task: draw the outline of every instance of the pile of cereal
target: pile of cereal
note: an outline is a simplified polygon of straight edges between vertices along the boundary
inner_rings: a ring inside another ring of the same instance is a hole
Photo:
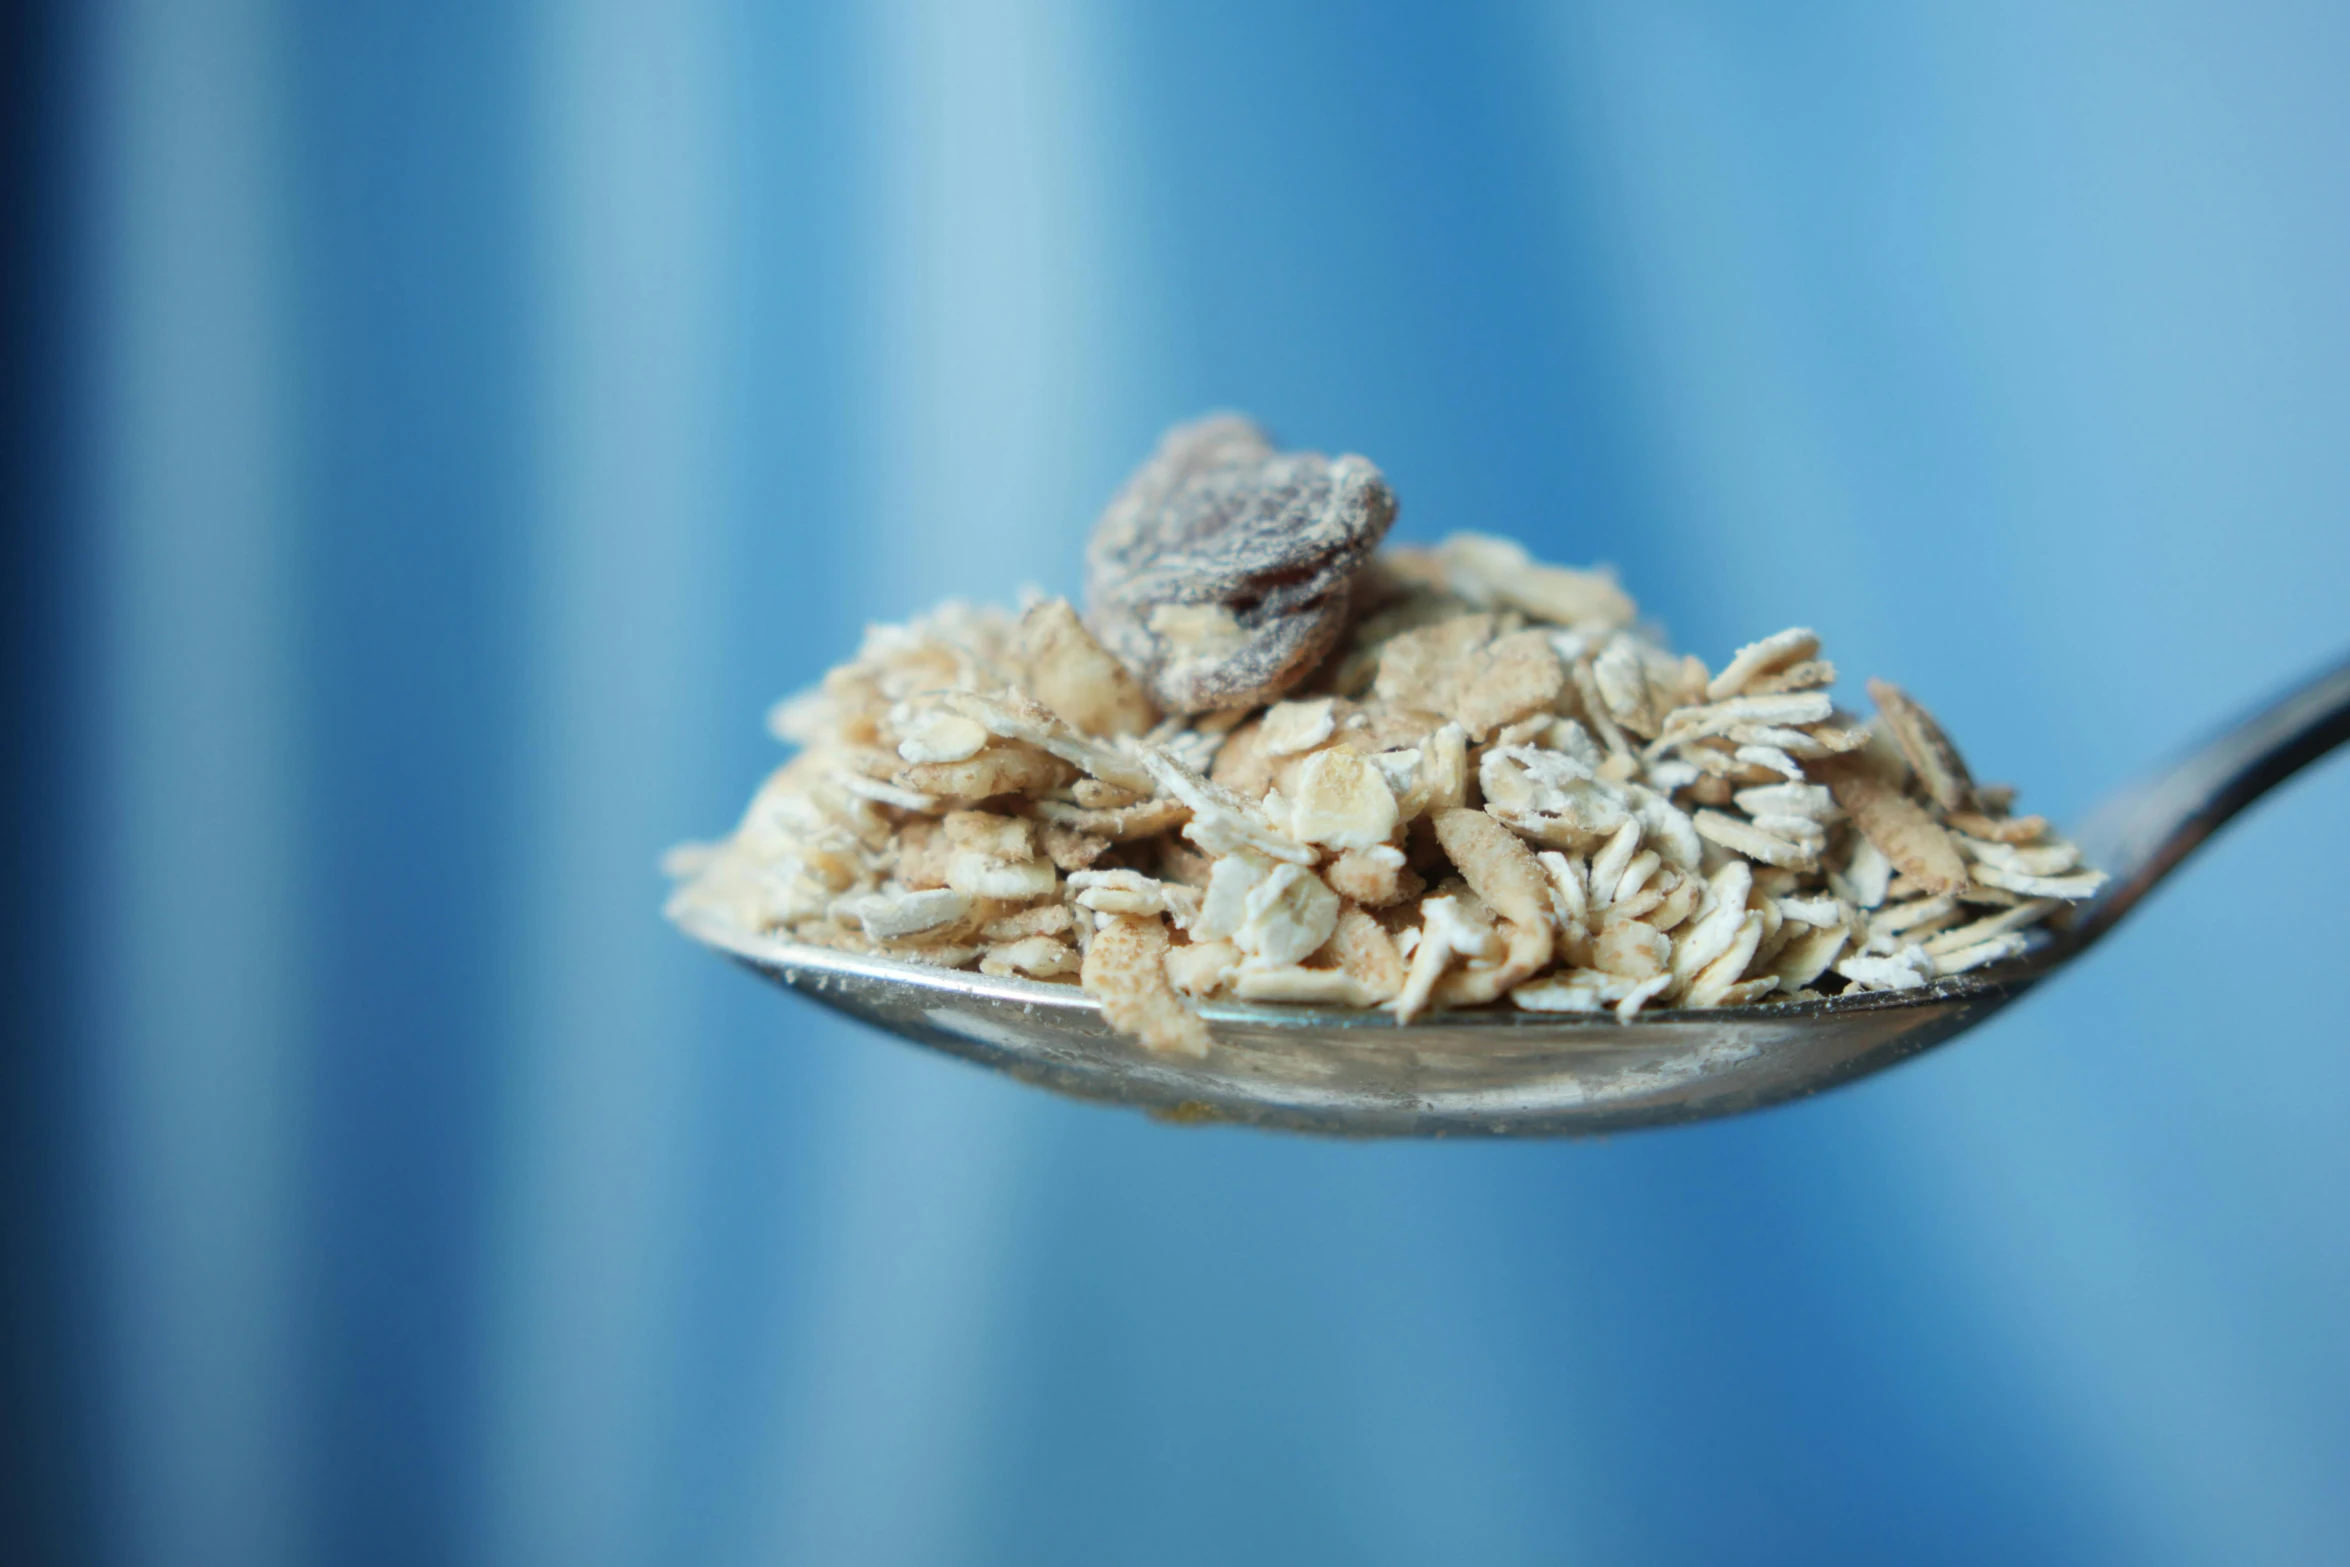
[[[1664,647],[1609,575],[1536,564],[1511,542],[1462,533],[1431,550],[1378,550],[1396,506],[1377,469],[1360,457],[1277,452],[1249,421],[1223,415],[1176,429],[1109,506],[1090,546],[1086,614],[1048,598],[1015,615],[953,602],[906,626],[873,627],[856,659],[774,712],[771,726],[800,753],[766,782],[730,839],[675,855],[680,919],[931,965],[1084,985],[1115,1025],[1159,1051],[1199,1054],[1210,1037],[1185,997],[1387,1008],[1404,1023],[1432,1008],[1508,1003],[1540,1013],[1719,1007],[1918,986],[2021,953],[2029,929],[2104,881],[2041,817],[2012,815],[2012,789],[1978,784],[1931,714],[1895,686],[1869,681],[1876,719],[1858,723],[1831,703],[1835,672],[1810,629],[1787,629],[1742,648],[1718,671]]]

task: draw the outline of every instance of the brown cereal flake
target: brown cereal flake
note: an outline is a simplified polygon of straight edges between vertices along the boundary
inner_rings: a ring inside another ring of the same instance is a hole
[[[1868,692],[1889,726],[1903,754],[1933,802],[1946,812],[1960,810],[1972,803],[1972,780],[1960,754],[1931,714],[1902,689],[1878,678],[1867,681]]]
[[[1371,993],[1370,1005],[1384,1004],[1400,992],[1406,977],[1406,968],[1386,927],[1358,907],[1342,907],[1333,935],[1322,951]]]
[[[1156,1053],[1200,1058],[1206,1055],[1213,1039],[1203,1021],[1182,1002],[1169,980],[1164,964],[1169,950],[1168,929],[1161,918],[1112,915],[1101,920],[1084,954],[1081,972],[1082,987],[1099,1002],[1106,1021]]]
[[[1819,768],[1839,804],[1869,841],[1897,868],[1921,888],[1933,892],[1954,892],[1968,881],[1967,867],[1946,831],[1921,808],[1863,764],[1838,759]]]
[[[1110,847],[1109,840],[1061,824],[1048,822],[1040,832],[1041,845],[1046,855],[1056,867],[1065,872],[1073,872],[1091,867]]]
[[[1446,854],[1479,898],[1506,920],[1547,930],[1551,888],[1543,869],[1524,842],[1486,812],[1450,808],[1434,814],[1434,827]]]

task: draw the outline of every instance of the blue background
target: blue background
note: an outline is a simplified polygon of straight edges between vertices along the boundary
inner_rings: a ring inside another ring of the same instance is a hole
[[[735,0],[117,0],[50,16],[35,164],[52,174],[41,413],[49,538],[35,673],[39,942],[17,1001],[39,1179],[18,1189],[20,1434],[44,1464],[22,1527],[64,1555],[135,1564],[2033,1561],[2304,1564],[2350,1559],[2350,1052],[2342,1017],[2350,775],[2337,759],[2267,803],[2066,979],[1951,1050],[1824,1100],[1736,1122],[1566,1146],[1350,1146],[1160,1125],[1051,1099],[820,1018],[671,935],[657,920],[661,848],[724,829],[775,754],[759,715],[850,647],[861,625],[958,594],[1068,588],[1091,515],[1164,424],[1216,405],[1251,409],[1291,443],[1370,454],[1402,496],[1401,538],[1507,532],[1557,560],[1608,559],[1676,639],[1710,658],[1789,622],[1818,625],[1847,675],[1888,674],[1937,707],[1986,773],[2060,819],[2350,642],[2350,11],[2324,4],[1332,6],[924,0],[810,8]]]

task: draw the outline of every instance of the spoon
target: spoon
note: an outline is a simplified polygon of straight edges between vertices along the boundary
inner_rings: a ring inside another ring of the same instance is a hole
[[[1501,1007],[1431,1014],[1400,1028],[1389,1013],[1243,1003],[1202,1005],[1217,1045],[1200,1061],[1157,1056],[1108,1027],[1093,999],[1075,987],[943,969],[801,945],[681,915],[686,931],[786,987],[903,1037],[1072,1096],[1140,1107],[1162,1118],[1364,1136],[1549,1136],[1591,1134],[1729,1115],[1799,1098],[1882,1071],[1981,1023],[2095,944],[2221,825],[2350,735],[2350,660],[2284,694],[2171,766],[2102,804],[2076,841],[2111,878],[2102,894],[2016,959],[1913,989],[1725,1009],[1645,1011],[1626,1023],[1607,1015],[1562,1017]]]

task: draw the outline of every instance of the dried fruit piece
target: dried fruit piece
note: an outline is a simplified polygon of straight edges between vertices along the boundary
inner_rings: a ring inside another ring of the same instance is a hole
[[[1173,430],[1103,512],[1088,550],[1088,622],[1105,645],[1140,676],[1161,707],[1181,714],[1254,706],[1275,699],[1307,674],[1334,643],[1347,616],[1350,579],[1394,521],[1395,500],[1377,469],[1362,457],[1276,452],[1262,430],[1244,418],[1221,414]]]

